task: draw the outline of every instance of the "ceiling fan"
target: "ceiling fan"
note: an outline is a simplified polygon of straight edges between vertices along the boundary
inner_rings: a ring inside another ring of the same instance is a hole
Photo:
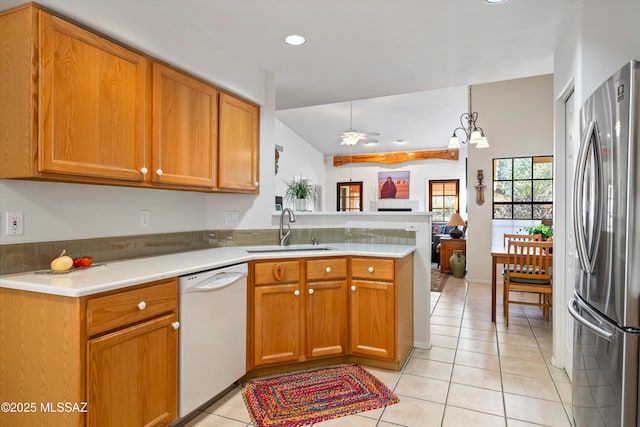
[[[377,132],[360,132],[354,129],[353,128],[353,108],[352,101],[350,101],[350,128],[347,130],[342,132],[341,136],[342,142],[339,144],[342,145],[353,146],[360,142],[367,144],[374,144],[378,142],[376,139],[370,138],[373,136],[377,136],[381,135]]]

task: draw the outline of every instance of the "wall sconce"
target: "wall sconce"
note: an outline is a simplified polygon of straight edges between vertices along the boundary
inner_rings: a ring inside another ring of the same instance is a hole
[[[487,186],[483,184],[484,177],[483,170],[477,170],[477,173],[478,185],[475,186],[476,192],[476,203],[479,205],[483,205],[485,200],[484,199],[484,190]]]

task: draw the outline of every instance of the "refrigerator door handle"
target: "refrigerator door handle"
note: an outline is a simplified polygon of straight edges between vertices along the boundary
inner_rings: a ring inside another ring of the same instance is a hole
[[[581,146],[576,167],[576,176],[574,181],[573,216],[573,223],[578,256],[582,269],[591,275],[595,269],[595,262],[597,255],[601,230],[601,223],[603,202],[601,147],[599,139],[598,127],[596,121],[590,121],[587,126]],[[595,192],[594,199],[596,204],[593,221],[594,228],[592,232],[590,244],[587,248],[587,237],[583,220],[582,207],[584,200],[585,176],[590,150],[593,152],[594,160],[593,183]]]
[[[579,323],[596,334],[600,336],[610,342],[614,342],[614,334],[592,323],[586,319],[578,312],[577,307],[578,305],[598,320],[599,316],[595,312],[588,307],[581,303],[575,297],[570,300],[568,305],[568,309],[573,318]]]

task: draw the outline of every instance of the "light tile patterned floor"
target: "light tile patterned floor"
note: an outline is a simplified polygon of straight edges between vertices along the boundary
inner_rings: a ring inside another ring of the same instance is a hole
[[[465,284],[464,280],[450,276],[443,292],[431,294],[432,314],[431,318],[432,350],[415,349],[401,373],[367,368],[398,395],[400,402],[389,407],[314,424],[323,427],[385,427],[402,426],[419,427],[440,426],[444,427],[495,426],[523,427],[528,426],[570,426],[571,385],[565,371],[554,368],[550,363],[552,341],[551,322],[544,319],[540,308],[516,305],[510,308],[510,327],[504,327],[500,302],[497,310],[498,318],[496,323],[490,322],[490,284]],[[192,427],[244,427],[253,425],[243,401],[240,388],[236,388],[186,425]],[[497,301],[502,302],[501,289]]]

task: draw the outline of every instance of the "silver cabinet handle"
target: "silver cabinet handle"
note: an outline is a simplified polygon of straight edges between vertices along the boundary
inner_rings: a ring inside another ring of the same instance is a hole
[[[176,330],[180,328],[180,322],[177,321],[173,323],[172,324],[171,326]]]
[[[356,291],[356,289],[357,289],[355,285],[354,285],[352,286],[351,287],[351,291]]]
[[[148,173],[148,169],[146,167],[142,167],[140,170],[140,172],[144,175],[146,175]]]
[[[314,290],[313,289],[309,289],[308,292],[310,295],[314,294]]]
[[[156,174],[159,176],[162,176],[163,174],[162,168],[161,170],[160,168],[156,170]]]
[[[300,291],[299,290],[295,290],[294,293],[295,296],[299,296],[300,295]]]
[[[326,267],[325,271],[327,272],[325,273],[330,273],[331,271],[331,267],[327,266],[329,267]]]
[[[144,301],[140,301],[142,302],[138,303],[137,308],[141,311],[145,309],[146,307],[146,302]]]
[[[368,271],[371,273],[375,272],[374,271],[374,267],[372,266],[368,268]]]

